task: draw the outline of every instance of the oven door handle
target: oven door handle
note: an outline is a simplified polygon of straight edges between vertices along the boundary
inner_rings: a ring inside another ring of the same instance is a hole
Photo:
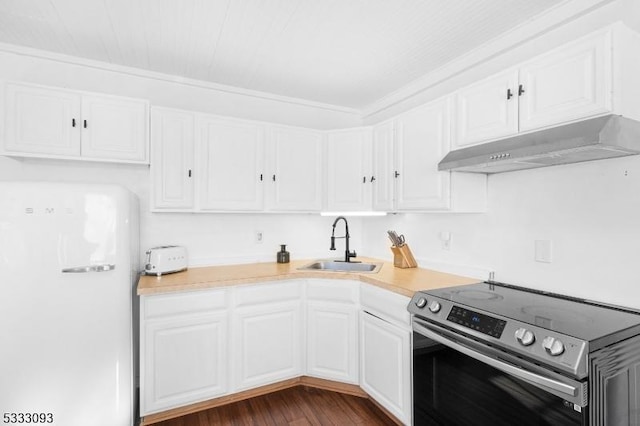
[[[552,389],[572,397],[576,397],[578,393],[578,388],[554,379],[537,374],[500,361],[455,342],[441,335],[418,323],[414,319],[413,326],[415,331],[435,341],[451,348],[468,356],[493,367],[499,370],[529,382]]]

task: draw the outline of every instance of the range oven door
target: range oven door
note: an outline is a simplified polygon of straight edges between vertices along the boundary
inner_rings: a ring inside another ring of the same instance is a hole
[[[529,426],[588,425],[588,417],[586,388],[588,384],[543,369],[495,349],[488,348],[480,352],[472,340],[440,328],[436,325],[414,318],[413,323],[413,411],[414,425],[468,426]]]

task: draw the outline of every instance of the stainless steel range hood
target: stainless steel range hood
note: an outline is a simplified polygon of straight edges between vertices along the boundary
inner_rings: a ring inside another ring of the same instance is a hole
[[[525,134],[493,142],[452,151],[438,164],[438,170],[445,170],[484,173],[497,173],[578,162],[640,154],[640,122],[635,120],[612,114]]]

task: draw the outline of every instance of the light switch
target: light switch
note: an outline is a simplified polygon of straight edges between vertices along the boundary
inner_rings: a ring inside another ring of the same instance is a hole
[[[535,240],[535,261],[545,263],[552,263],[552,240]]]

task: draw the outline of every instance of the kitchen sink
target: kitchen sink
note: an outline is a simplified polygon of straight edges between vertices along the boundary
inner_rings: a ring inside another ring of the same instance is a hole
[[[327,260],[321,260],[319,261],[315,261],[299,268],[299,270],[318,271],[345,272],[370,273],[378,273],[383,263],[350,262]]]

